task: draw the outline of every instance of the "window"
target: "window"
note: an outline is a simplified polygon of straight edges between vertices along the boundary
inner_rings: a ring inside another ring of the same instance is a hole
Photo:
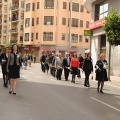
[[[43,35],[43,41],[53,41],[53,32],[44,32]]]
[[[84,12],[84,6],[82,4],[80,7],[80,12]]]
[[[100,4],[97,4],[95,7],[95,21],[103,18],[107,16],[108,14],[108,3],[104,3]]]
[[[38,40],[38,33],[36,33],[36,40]]]
[[[54,19],[53,21],[54,17],[52,16],[44,16],[44,24],[47,25],[53,25],[53,23]]]
[[[29,33],[25,33],[25,41],[29,41]]]
[[[21,7],[24,8],[24,1],[21,1]]]
[[[26,18],[25,21],[25,26],[27,26],[25,27],[30,26],[30,18]]]
[[[32,18],[32,26],[34,26],[34,18]]]
[[[7,26],[4,26],[3,28],[3,32],[6,33],[7,33]]]
[[[82,42],[83,38],[83,36],[81,35],[79,35],[79,42]]]
[[[37,17],[36,19],[36,23],[38,26],[39,22],[39,17]]]
[[[62,18],[62,25],[66,25],[66,18]]]
[[[86,21],[86,28],[89,28],[89,21]]]
[[[31,41],[35,40],[34,39],[34,33],[31,33]]]
[[[76,43],[78,42],[78,34],[71,34],[71,42]]]
[[[7,13],[7,5],[4,5],[4,13]]]
[[[32,3],[32,11],[35,11],[35,3]]]
[[[80,20],[80,27],[83,27],[83,20]]]
[[[23,35],[21,33],[20,38],[20,42],[23,42]]]
[[[30,3],[27,3],[26,6],[26,12],[29,12],[30,10]]]
[[[20,30],[23,30],[23,26],[22,24]]]
[[[4,15],[4,23],[7,23],[7,15]]]
[[[6,44],[6,36],[3,36],[3,44]]]
[[[79,3],[72,3],[72,11],[77,12],[79,12]]]
[[[53,9],[54,7],[54,0],[45,0],[45,9]]]
[[[72,18],[72,26],[74,27],[78,27],[78,19]]]
[[[38,3],[37,1],[37,9],[39,9],[40,5],[39,1]]]
[[[65,2],[63,2],[63,9],[66,9],[67,7],[67,3]]]
[[[65,40],[65,33],[62,33],[62,40]]]

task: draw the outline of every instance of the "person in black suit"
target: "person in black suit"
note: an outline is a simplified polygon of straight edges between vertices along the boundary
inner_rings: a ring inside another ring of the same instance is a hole
[[[7,46],[5,49],[5,52],[1,54],[1,64],[3,77],[3,82],[4,82],[3,86],[7,88],[8,86],[8,77],[7,66],[8,56],[9,52],[9,48]]]
[[[65,80],[68,81],[69,74],[70,70],[69,70],[71,58],[70,58],[68,53],[66,53],[66,57],[63,59],[63,63],[64,71]]]
[[[42,54],[42,55],[40,59],[41,65],[41,69],[44,73],[45,71],[45,61],[46,57],[43,51]]]
[[[93,71],[93,65],[91,55],[89,52],[87,55],[87,59],[86,57],[83,64],[83,70],[85,73],[85,77],[84,86],[86,87],[90,87],[89,81],[89,77],[90,75]]]

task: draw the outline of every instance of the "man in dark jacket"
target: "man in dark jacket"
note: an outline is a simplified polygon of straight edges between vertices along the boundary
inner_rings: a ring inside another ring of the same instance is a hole
[[[69,73],[70,70],[69,70],[71,58],[70,58],[68,53],[66,53],[66,57],[63,59],[63,63],[64,71],[65,80],[68,81]]]
[[[42,55],[40,59],[41,64],[41,68],[44,73],[45,71],[45,59],[46,57],[43,51],[42,54]]]

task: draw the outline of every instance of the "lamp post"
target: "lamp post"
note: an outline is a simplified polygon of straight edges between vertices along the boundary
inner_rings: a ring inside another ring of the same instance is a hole
[[[67,46],[68,47],[68,51],[70,54],[71,42],[71,30],[72,18],[72,0],[70,0],[70,11],[69,24],[69,33]]]

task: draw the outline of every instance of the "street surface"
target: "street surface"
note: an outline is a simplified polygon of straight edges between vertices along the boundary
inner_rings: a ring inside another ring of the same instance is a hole
[[[21,70],[21,78],[22,79],[18,80],[17,87],[17,92],[16,90],[17,95],[11,95],[8,93],[9,89],[3,87],[2,75],[0,71],[0,120],[120,120],[120,89],[119,87],[115,87],[111,85],[106,84],[104,88],[104,90],[105,94],[97,93],[96,86],[97,88],[97,84],[95,81],[91,80],[90,79],[91,87],[86,89],[83,85],[84,81],[84,79],[76,79],[76,83],[74,84],[70,82],[71,78],[70,76],[68,82],[64,81],[64,77],[63,76],[61,81],[57,80],[50,75],[51,74],[47,75],[46,73],[42,73],[40,68],[40,64],[36,63],[38,64],[32,64],[32,65],[31,69],[29,66],[27,70]]]

